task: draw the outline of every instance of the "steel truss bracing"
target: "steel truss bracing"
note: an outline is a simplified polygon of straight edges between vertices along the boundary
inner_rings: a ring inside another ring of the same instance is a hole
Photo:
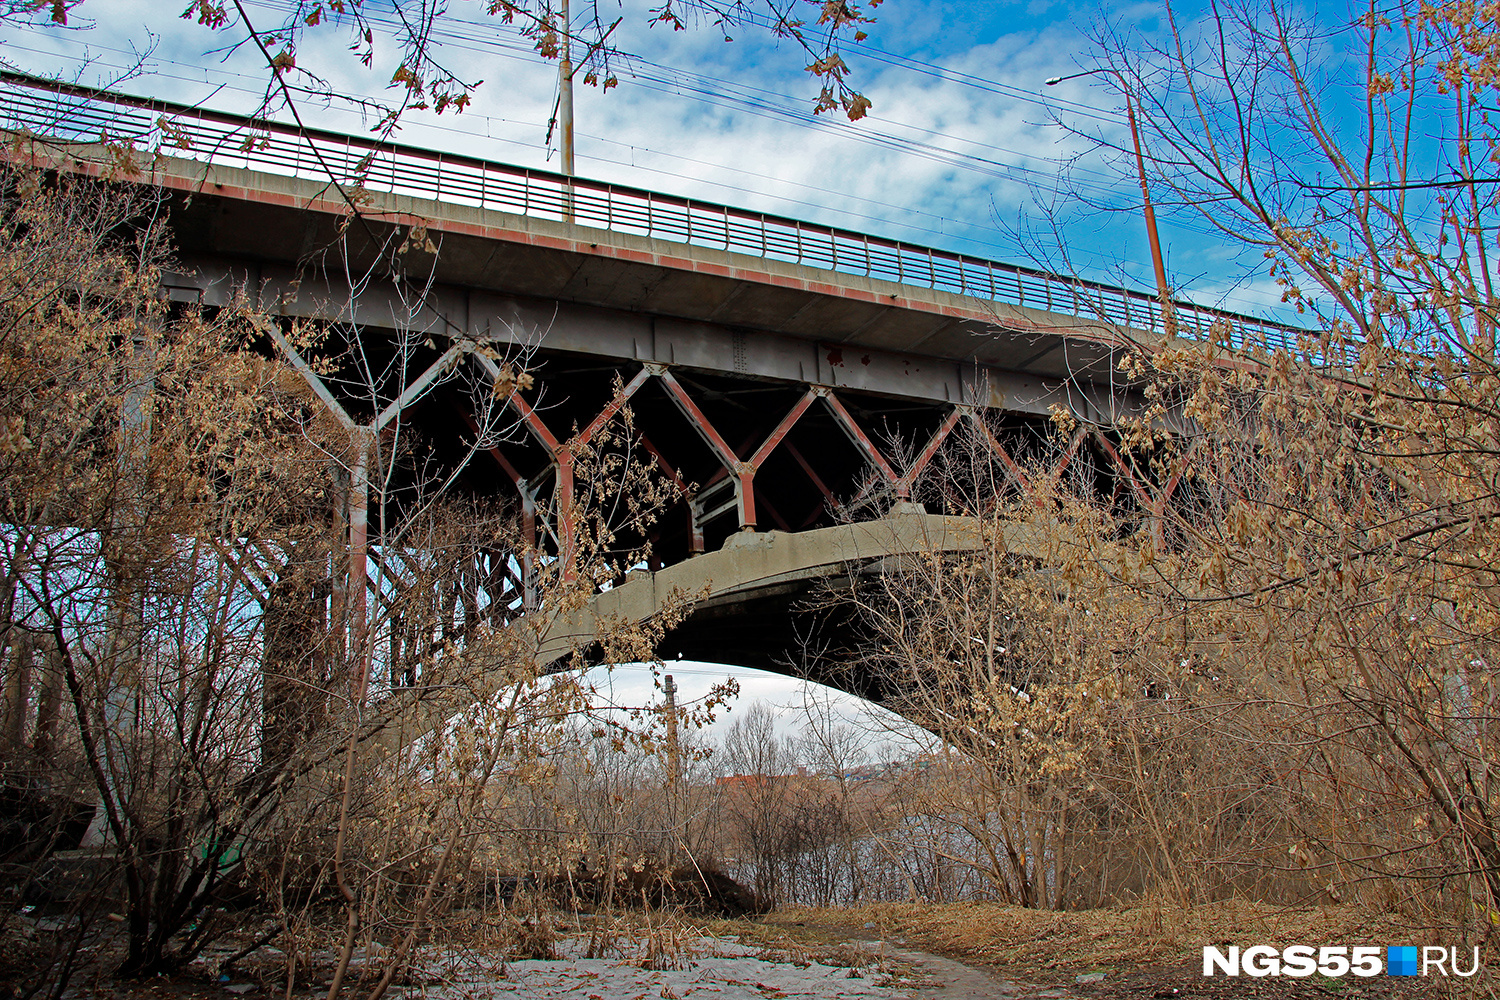
[[[264,330],[271,345],[306,381],[313,395],[346,435],[346,450],[336,457],[335,521],[344,544],[326,576],[332,580],[326,620],[340,624],[340,648],[363,651],[349,682],[420,686],[447,644],[460,644],[480,625],[503,625],[539,607],[539,572],[544,565],[566,580],[576,576],[575,478],[580,459],[629,411],[632,418],[628,449],[666,478],[674,498],[649,537],[652,570],[722,548],[731,538],[769,529],[790,533],[922,506],[930,513],[992,513],[1008,504],[1040,502],[1063,475],[1155,525],[1182,484],[1187,455],[1163,472],[1143,466],[1118,447],[1102,424],[1081,424],[1064,439],[1037,415],[802,381],[774,380],[688,366],[542,350],[525,359],[537,382],[521,389],[513,368],[483,342],[431,343],[405,383],[359,408],[273,324]],[[514,547],[470,550],[456,561],[427,548],[389,544],[373,528],[372,480],[380,477],[376,445],[397,423],[418,428],[436,440],[467,440],[468,466],[451,470],[450,480],[472,493],[511,496],[522,527]],[[224,564],[269,611],[295,556],[273,542],[258,539],[216,543]],[[472,387],[505,384],[513,384],[497,405],[507,414],[502,434],[488,433],[472,407]],[[372,327],[358,332],[372,344],[391,332]],[[454,372],[471,373],[455,387]]]
[[[283,321],[263,330],[273,350],[299,371],[344,438],[330,458],[339,552],[328,567],[327,619],[346,623],[348,647],[371,651],[353,668],[362,687],[385,659],[391,685],[415,685],[445,644],[537,609],[544,574],[578,577],[580,463],[605,440],[658,470],[673,498],[652,528],[622,544],[650,547],[650,570],[685,562],[757,531],[797,532],[922,506],[931,514],[981,513],[1046,499],[1060,478],[1130,511],[1159,534],[1166,505],[1183,496],[1187,455],[1165,470],[1146,466],[1118,448],[1108,429],[1143,405],[1131,386],[1117,383],[1119,348],[1161,322],[1154,297],[794,222],[604,185],[576,184],[576,226],[560,224],[552,176],[258,123],[268,141],[244,146],[243,171],[169,162],[151,179],[175,193],[186,273],[166,276],[164,295],[187,308],[212,309],[243,301]],[[392,474],[383,446],[398,426],[415,428],[430,444],[432,470],[465,495],[514,498],[518,539],[453,555],[388,537],[405,513],[380,484]],[[395,280],[351,282],[318,256],[346,237],[347,222],[313,159],[341,153],[355,180],[390,200],[368,229],[369,246],[343,247],[347,259],[381,252],[416,225],[448,236],[419,295]],[[298,325],[336,331],[353,353],[404,337],[412,364],[397,384],[370,387],[361,400],[301,354],[289,334]],[[0,111],[86,127],[107,110],[150,132],[157,115],[126,98],[65,89],[40,104],[29,81],[0,85]],[[267,609],[280,599],[299,555],[264,539],[216,542],[226,569]],[[1283,341],[1299,332],[1180,303],[1177,322]],[[173,107],[175,135],[219,141],[246,121]],[[469,388],[496,386],[489,413],[453,385],[460,374]],[[1062,411],[1079,426],[1061,438],[1050,418]],[[631,417],[623,446],[609,429]]]
[[[577,542],[572,517],[577,461],[628,408],[634,416],[631,446],[637,460],[656,466],[676,497],[652,537],[652,569],[714,549],[736,534],[769,529],[792,532],[856,516],[878,516],[896,505],[925,505],[931,513],[974,512],[974,492],[959,497],[952,481],[958,451],[969,469],[977,460],[995,469],[992,491],[982,510],[1035,501],[1069,471],[1113,503],[1127,505],[1147,519],[1159,518],[1181,485],[1186,459],[1179,460],[1162,482],[1120,451],[1105,428],[1083,425],[1061,440],[1045,422],[965,405],[917,404],[804,383],[771,384],[649,362],[602,367],[575,355],[537,356],[538,384],[503,399],[512,420],[505,435],[479,444],[460,481],[476,490],[493,491],[498,478],[516,503],[524,541],[513,551],[477,552],[466,565],[445,567],[436,586],[424,553],[383,546],[369,533],[368,457],[371,443],[385,425],[397,418],[476,440],[480,423],[439,377],[459,365],[469,366],[486,385],[503,381],[503,364],[471,344],[444,348],[392,403],[367,422],[358,423],[312,367],[279,332],[271,339],[349,434],[345,564],[348,580],[365,579],[365,588],[342,587],[353,628],[360,628],[370,606],[379,610],[394,685],[417,683],[423,658],[480,622],[502,623],[537,606],[538,564],[553,563],[565,578],[573,576]],[[224,548],[225,559],[264,596],[278,575],[276,553],[263,544]],[[428,588],[422,612],[413,611],[412,587]]]

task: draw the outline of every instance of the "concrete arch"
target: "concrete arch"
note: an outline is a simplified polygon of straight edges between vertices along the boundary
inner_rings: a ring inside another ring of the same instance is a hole
[[[684,595],[698,595],[688,620],[676,631],[692,627],[695,619],[708,632],[709,654],[696,653],[692,658],[774,670],[779,666],[714,637],[715,622],[733,618],[747,603],[766,599],[785,618],[794,595],[858,566],[873,572],[891,560],[930,553],[974,551],[981,545],[981,524],[976,518],[927,514],[916,504],[902,504],[884,518],[799,532],[744,532],[731,537],[721,549],[651,572],[633,572],[622,585],[596,595],[577,610],[556,619],[537,647],[537,660],[543,668],[564,669],[563,661],[577,650],[585,650],[595,642],[603,622],[644,622]],[[369,736],[390,751],[407,744],[462,708],[439,691],[410,701],[390,703]],[[1016,524],[1002,527],[1004,550],[1013,557],[1048,560],[1048,550],[1037,528]],[[485,697],[506,685],[504,672],[487,673],[478,690],[467,688],[470,697]],[[662,645],[673,646],[671,633]]]
[[[600,621],[639,622],[659,612],[679,595],[698,595],[688,619],[667,635],[657,651],[666,659],[674,655],[779,672],[788,638],[791,605],[825,580],[845,574],[853,567],[873,573],[889,561],[926,553],[971,551],[981,544],[981,523],[974,518],[926,514],[918,504],[903,504],[885,518],[800,532],[745,532],[732,536],[721,549],[656,571],[631,574],[624,584],[594,597],[543,642],[539,659],[543,665],[553,664],[576,649],[587,648]],[[1025,558],[1045,557],[1033,528],[1012,524],[1003,528],[1003,543],[1008,553]]]

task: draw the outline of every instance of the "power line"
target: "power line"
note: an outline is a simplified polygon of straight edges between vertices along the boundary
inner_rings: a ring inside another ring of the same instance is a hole
[[[685,90],[695,98],[718,107],[738,106],[753,116],[774,121],[781,120],[858,142],[956,167],[999,179],[1014,179],[1021,174],[1021,183],[1045,185],[1054,179],[1053,174],[1023,164],[1009,163],[951,149],[909,137],[885,134],[874,128],[858,127],[816,116],[799,108],[792,108],[748,97],[739,98],[708,85],[710,78],[641,60],[642,64],[652,66],[668,75],[642,74],[636,77],[644,90],[678,96]],[[930,130],[924,130],[898,122],[890,122],[895,126],[924,134],[1052,163],[1057,161]],[[1121,194],[1121,187],[1102,183],[1090,183],[1083,185],[1099,195]],[[509,121],[480,114],[471,110],[464,115],[469,119],[480,118],[487,121]],[[531,50],[500,53],[530,61]],[[50,55],[54,53],[13,44],[12,49]],[[464,130],[428,124],[432,128],[466,135]],[[193,66],[167,57],[156,57],[170,65]],[[132,55],[124,50],[107,46],[96,46],[100,50]],[[157,73],[169,79],[192,79]],[[243,79],[259,78],[228,72]],[[795,100],[784,95],[773,95],[784,100]],[[129,67],[109,64],[122,70]],[[245,92],[259,94],[259,90]]]
[[[912,138],[882,134],[881,125],[1055,164],[1054,160],[885,118],[875,119],[875,124],[856,126],[807,111],[803,100],[745,84],[732,84],[692,71],[663,65],[611,47],[610,54],[628,67],[644,67],[629,73],[646,90],[671,93],[661,88],[679,88],[715,106],[738,105],[759,117],[773,119],[784,118],[809,128],[839,134],[854,140],[953,165],[1002,179],[1018,173],[1044,182],[1053,179],[1051,174],[1020,164],[1007,163]],[[536,57],[531,45],[502,42],[494,36],[508,27],[449,15],[432,31],[433,38],[457,49],[487,56],[493,52],[532,61]],[[1056,104],[1068,104],[1101,120],[1113,120],[1083,105],[1048,101],[1014,87],[987,84],[968,75],[926,66],[929,75],[1052,108]],[[1105,183],[1090,185],[1098,193],[1117,194],[1120,189],[1109,175],[1094,173]],[[392,29],[398,25],[394,19],[367,14],[369,21]],[[292,6],[278,0],[265,0],[265,5],[291,12]],[[905,59],[884,52],[890,61]],[[922,65],[913,60],[905,60],[904,64]]]
[[[850,43],[846,50],[895,67],[1033,104],[1049,110],[1064,108],[1082,116],[1113,124],[1124,124],[1123,115],[986,79],[921,60],[884,50],[868,40]],[[774,20],[748,10],[741,17],[742,21],[766,30],[774,28],[776,24]],[[713,8],[700,0],[684,0],[686,6],[713,13]]]
[[[644,165],[635,161],[594,155],[593,160],[661,176],[708,183],[714,187],[773,199],[777,202],[811,208],[849,219],[897,226],[910,232],[953,237],[952,231],[832,206],[825,201],[806,201],[768,193],[753,187],[734,185],[719,181],[706,181],[702,177]],[[705,166],[826,196],[847,196],[847,193],[776,177],[743,168],[724,165],[665,151],[641,147],[608,137],[580,131],[579,135],[599,143],[617,146],[689,164]],[[487,125],[486,136],[537,150],[545,149],[544,144],[494,135],[489,126],[496,123],[524,128],[541,128],[530,123],[489,116],[471,111],[464,115],[466,122],[481,121]],[[937,214],[862,197],[861,203],[903,215],[978,228]],[[151,73],[155,77],[187,83],[213,85],[208,71],[176,60],[162,59],[163,64],[200,70],[192,75],[176,74],[157,69]],[[438,121],[421,121],[415,127],[471,139],[475,137],[473,130],[443,124]],[[228,91],[259,98],[261,90],[221,83],[216,91]],[[11,49],[50,57],[53,52],[17,45]],[[123,71],[130,68],[122,64],[95,61],[95,66]],[[334,107],[324,110],[340,116],[357,114],[349,109]],[[221,71],[220,75],[247,80],[257,79],[246,74]],[[981,245],[992,245],[984,241],[964,240]],[[100,50],[123,51],[99,45]]]
[[[1032,167],[1002,163],[897,136],[888,135],[815,116],[800,107],[790,108],[773,102],[795,102],[795,98],[747,85],[738,87],[750,96],[741,98],[721,92],[727,87],[699,74],[671,68],[637,58],[638,63],[655,69],[657,74],[641,74],[650,89],[660,92],[662,87],[672,87],[679,81],[687,81],[696,98],[718,106],[738,106],[760,117],[831,132],[837,137],[874,144],[901,154],[913,155],[995,177],[1005,177],[1008,171],[1029,174],[1041,181],[1051,182],[1054,178]],[[724,189],[751,193],[761,197],[772,197],[781,202],[809,207],[820,212],[896,226],[908,232],[930,234],[988,250],[999,246],[992,240],[978,239],[955,232],[830,206],[823,202],[804,202],[697,176],[683,174],[601,156],[592,159],[654,174],[688,180]],[[849,197],[848,193],[774,178],[738,167],[716,164],[646,147],[655,155],[782,184],[792,184],[816,194]],[[922,217],[972,230],[982,228],[974,224],[871,199],[858,199],[866,204],[891,210],[901,215]],[[533,62],[536,55],[529,45],[508,44],[493,38],[485,41],[486,53]],[[161,56],[151,57],[172,66],[192,68],[195,72],[190,78],[157,71],[158,76],[190,82],[211,85],[210,71],[200,66]],[[465,120],[484,120],[489,136],[489,127],[497,122],[507,126],[532,127],[527,124],[481,114],[471,111],[465,113]],[[472,138],[473,131],[430,122],[420,122],[420,127]],[[219,76],[260,83],[260,77],[236,72],[222,65],[212,71]],[[57,53],[12,43],[11,50],[55,57]],[[1120,188],[1086,183],[1098,193],[1113,196],[1123,193]],[[134,58],[139,53],[106,46],[95,46],[102,51],[111,51]],[[590,134],[593,140],[624,146],[634,151],[639,147]],[[1085,257],[1116,259],[1113,255],[1090,249],[1083,252]],[[229,86],[230,90],[261,96],[264,89]],[[528,148],[544,149],[544,144],[512,139],[505,139]],[[351,110],[337,107],[325,109],[338,114],[351,114]],[[1192,228],[1173,223],[1170,227],[1186,232],[1194,232]],[[970,141],[939,133],[928,134],[964,142]],[[756,99],[755,94],[768,95],[766,100]],[[897,122],[896,127],[915,129]],[[1002,147],[987,146],[1007,153]]]
[[[950,163],[952,157],[967,157],[971,163],[953,163],[992,176],[1003,177],[1008,172],[1020,172],[1032,175],[1039,180],[1047,179],[1048,175],[1033,168],[1018,165],[1001,163],[950,151],[922,143],[914,143],[911,139],[874,134],[864,135],[858,130],[844,125],[834,133],[840,137],[869,142],[903,153],[911,153],[914,146],[920,150],[916,155],[942,163]],[[657,154],[703,165],[712,166],[769,180],[777,179],[740,168],[698,160],[663,151],[652,150]],[[766,118],[789,117],[785,109],[751,105],[750,113]],[[421,127],[469,137],[472,133],[468,130],[446,126],[433,122],[423,122]],[[940,216],[869,199],[871,204],[897,211],[907,212],[941,220]],[[523,124],[470,111],[464,116],[468,120],[480,119],[489,124],[496,121],[508,124]],[[794,124],[810,124],[815,127],[824,127],[828,124],[809,115],[794,116]],[[199,82],[196,76],[188,77],[158,71],[155,75],[187,82]],[[797,184],[806,189],[832,195],[847,195],[847,192],[837,192],[809,185]],[[590,139],[626,145],[633,149],[638,147],[605,137],[589,134]],[[48,55],[53,53],[16,44],[12,49]],[[247,80],[256,79],[247,75],[225,70],[219,73]],[[192,66],[174,59],[157,57],[169,65]],[[856,218],[879,218],[840,210],[841,214]],[[243,93],[259,95],[260,91],[247,88],[230,88]],[[100,45],[99,50],[127,54],[124,50]],[[916,231],[942,233],[929,227],[912,226]],[[203,82],[209,83],[208,72],[200,67],[191,67],[203,71]],[[119,64],[105,64],[123,70],[129,68]],[[1108,188],[1096,188],[1101,193],[1113,193]],[[543,145],[526,143],[540,149]],[[600,158],[604,162],[619,162]],[[633,164],[638,169],[649,169]],[[815,205],[819,208],[828,208],[823,205]],[[648,78],[655,82],[659,78]],[[796,184],[799,182],[779,182]]]

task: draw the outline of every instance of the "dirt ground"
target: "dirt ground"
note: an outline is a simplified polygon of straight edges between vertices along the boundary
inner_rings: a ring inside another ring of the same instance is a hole
[[[1456,991],[1469,995],[1495,995],[1496,978],[1488,969],[1471,980],[1411,979],[1395,977],[1205,977],[1202,973],[1203,945],[1380,945],[1383,959],[1385,944],[1452,944],[1444,930],[1422,928],[1395,914],[1370,914],[1351,907],[1280,908],[1227,901],[1186,909],[1167,904],[1060,913],[981,903],[936,906],[884,904],[848,909],[787,909],[763,918],[759,932],[807,941],[865,940],[886,942],[888,947],[932,953],[989,975],[994,996],[1107,1000],[1111,998],[1250,998],[1307,997],[1364,998],[1437,996]]]
[[[1200,973],[1203,944],[1447,944],[1446,935],[1388,915],[1370,915],[1346,908],[1282,909],[1227,903],[1188,909],[1155,906],[1063,913],[1041,912],[988,904],[934,906],[885,904],[849,909],[787,909],[756,920],[690,921],[670,917],[554,918],[542,950],[496,934],[429,944],[391,995],[406,1000],[563,1000],[651,1000],[696,996],[718,1000],[776,1000],[805,997],[827,1000],[1137,1000],[1244,1000],[1435,998],[1452,993],[1494,997],[1496,978],[1487,971],[1471,980],[1340,977],[1205,977]],[[133,1000],[266,1000],[284,996],[285,958],[273,948],[262,949],[225,974],[217,965],[240,946],[225,940],[183,975],[147,982],[75,981],[72,996]],[[313,965],[299,978],[291,1000],[313,1000],[326,990],[326,972]],[[346,997],[357,1000],[369,990],[357,968]],[[363,957],[379,966],[379,953]]]

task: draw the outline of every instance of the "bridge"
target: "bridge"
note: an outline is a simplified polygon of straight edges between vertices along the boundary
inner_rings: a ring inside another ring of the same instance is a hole
[[[300,370],[351,442],[340,499],[350,594],[378,609],[402,583],[400,552],[381,550],[376,514],[399,520],[407,484],[371,489],[370,442],[399,423],[421,434],[434,469],[458,491],[512,499],[526,527],[522,551],[484,553],[454,572],[437,636],[535,611],[538,561],[569,571],[578,542],[572,518],[581,464],[627,405],[633,417],[633,447],[669,481],[674,496],[648,533],[650,565],[623,569],[540,644],[546,661],[590,645],[598,620],[650,615],[674,592],[702,596],[686,621],[663,640],[658,652],[780,671],[799,625],[789,610],[823,579],[931,547],[951,552],[972,544],[972,523],[954,513],[1024,497],[1040,478],[1068,476],[1116,504],[1158,513],[1180,485],[1122,457],[1108,429],[1143,403],[1115,369],[1121,350],[1178,336],[1285,345],[1298,331],[1233,313],[1176,302],[1167,317],[1155,295],[725,206],[466,157],[7,75],[0,76],[0,124],[31,141],[20,155],[56,169],[103,176],[127,153],[136,181],[164,191],[183,266],[163,291],[186,308],[224,307],[240,296],[284,322],[265,331],[277,350]],[[381,359],[379,377],[302,356],[289,334],[292,322],[311,323]],[[265,548],[233,556],[250,563],[268,602],[280,568]],[[390,625],[391,657],[434,634],[402,636]],[[1073,415],[1078,430],[1060,440],[1051,419],[1057,409]],[[1022,554],[1032,542],[1019,535],[1006,543]]]

